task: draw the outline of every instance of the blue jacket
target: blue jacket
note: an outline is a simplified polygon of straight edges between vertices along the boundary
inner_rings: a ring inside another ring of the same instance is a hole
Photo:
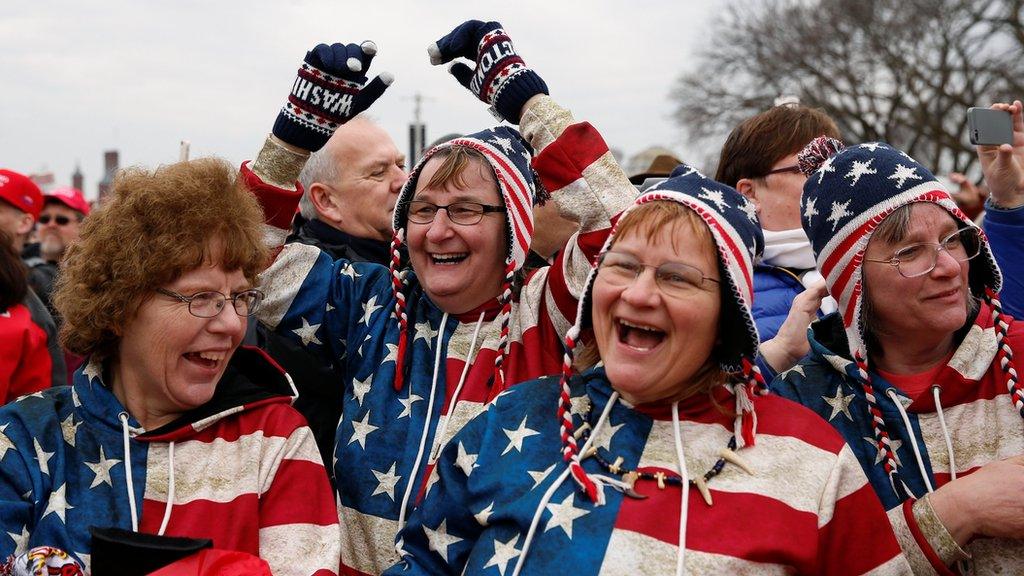
[[[1000,299],[1006,312],[1016,318],[1024,318],[1024,276],[1018,272],[1024,260],[1024,207],[1008,210],[997,208],[986,202],[986,211],[982,227],[988,238],[992,250],[998,264],[1003,273],[1003,284],[1000,294]]]
[[[764,342],[774,337],[787,317],[795,297],[806,289],[795,272],[787,268],[763,264],[756,264],[754,271],[754,296],[752,306],[752,311],[761,341]]]

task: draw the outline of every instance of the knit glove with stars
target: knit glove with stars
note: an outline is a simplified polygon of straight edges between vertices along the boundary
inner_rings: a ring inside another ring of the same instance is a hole
[[[523,105],[534,95],[549,93],[547,85],[540,76],[527,66],[515,50],[509,37],[498,22],[484,22],[477,20],[468,20],[427,48],[431,63],[437,66],[461,57],[475,62],[476,67],[472,68],[461,62],[453,63],[448,71],[464,86],[485,103],[490,105],[495,116],[513,123],[518,123]]]
[[[279,114],[273,128],[274,136],[289,144],[308,151],[320,150],[338,127],[369,107],[395,79],[390,73],[384,72],[369,82],[366,73],[378,49],[372,41],[366,41],[361,44],[320,44],[306,54],[286,103]]]

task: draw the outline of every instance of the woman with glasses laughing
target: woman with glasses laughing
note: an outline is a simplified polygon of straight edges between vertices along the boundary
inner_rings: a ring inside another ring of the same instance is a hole
[[[989,206],[989,216],[1003,228],[992,228],[992,241],[961,212],[948,192],[926,168],[901,151],[879,142],[843,148],[840,143],[822,138],[812,143],[800,157],[808,179],[802,196],[803,224],[828,287],[840,305],[838,312],[813,323],[810,333],[811,352],[796,367],[778,376],[772,391],[814,409],[846,438],[885,508],[915,573],[1020,574],[1024,569],[1024,506],[1019,495],[1024,487],[1024,394],[1017,359],[1024,351],[1024,329],[1003,311],[999,292],[1003,278],[992,249],[1021,241],[1023,201],[1013,201],[994,178],[994,156],[981,159],[995,198],[1007,204]],[[1004,259],[1006,278],[1020,278],[1022,264]],[[1019,102],[1014,111],[1018,143],[1024,144]],[[1017,219],[1016,233],[999,238],[1008,228]],[[1004,156],[1012,167],[1014,154],[1007,144]]]
[[[767,394],[754,366],[759,341],[750,308],[752,265],[764,242],[751,205],[739,193],[683,165],[669,179],[644,193],[620,218],[584,288],[576,325],[568,332],[562,378],[546,377],[512,387],[461,430],[443,451],[434,471],[437,478],[401,536],[407,556],[386,575],[455,574],[531,574],[893,574],[910,573],[879,503],[848,445],[815,414],[789,401]]]
[[[103,538],[117,543],[161,547],[161,536],[211,540],[218,552],[243,558],[253,574],[333,574],[338,570],[340,549],[333,495],[314,440],[302,417],[289,405],[295,393],[286,375],[256,349],[239,348],[248,323],[264,298],[255,283],[267,256],[261,236],[262,213],[253,196],[235,180],[236,171],[224,162],[206,159],[162,167],[152,172],[139,169],[120,172],[109,202],[86,221],[80,241],[70,248],[54,299],[64,318],[63,341],[71,351],[90,356],[70,387],[58,387],[25,397],[0,409],[0,559],[29,553],[55,561],[77,561],[85,570],[109,568],[93,551],[97,544],[90,527],[106,529]],[[133,564],[141,574],[160,567],[151,555],[115,560]],[[192,539],[183,549],[199,549],[203,542]]]

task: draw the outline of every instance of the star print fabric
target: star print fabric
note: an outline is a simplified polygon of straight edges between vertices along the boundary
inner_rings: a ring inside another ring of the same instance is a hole
[[[426,296],[413,270],[403,270],[408,326],[403,385],[396,392],[395,383],[400,324],[393,314],[396,298],[388,268],[374,264],[334,261],[314,247],[289,243],[261,278],[267,297],[259,313],[262,323],[299,343],[324,362],[336,366],[344,392],[332,466],[336,480],[342,526],[342,558],[348,571],[377,574],[398,560],[395,543],[403,501],[408,491],[410,512],[422,494],[438,453],[453,435],[503,389],[490,384],[502,330],[501,307],[498,298],[464,314],[447,316]],[[509,311],[507,357],[502,368],[507,386],[559,371],[561,364],[562,338],[575,319],[576,295],[610,229],[612,218],[630,204],[636,192],[612,157],[599,133],[587,123],[576,123],[567,111],[544,96],[521,120],[522,132],[538,152],[533,165],[562,211],[580,222],[580,230],[550,266],[530,273]],[[504,149],[511,134],[496,129],[488,139],[496,149]],[[265,184],[254,188],[257,194],[272,197],[283,193]],[[452,400],[468,361],[470,365],[456,399]],[[413,472],[421,441],[424,446],[421,465]],[[475,343],[473,335],[481,312],[485,316]],[[528,208],[526,197],[516,204]]]
[[[313,437],[301,416],[290,407],[290,396],[279,393],[288,386],[280,372],[259,387],[247,378],[271,367],[257,352],[239,349],[217,391],[247,397],[252,401],[221,403],[218,395],[210,403],[222,409],[195,420],[187,418],[147,434],[132,417],[127,420],[130,432],[130,467],[140,531],[157,534],[165,513],[169,488],[169,466],[174,466],[174,501],[165,534],[212,539],[219,549],[243,551],[266,559],[276,575],[336,575],[340,556],[332,494]],[[133,529],[120,414],[126,411],[104,381],[100,362],[90,362],[76,373],[73,387],[56,387],[21,399],[0,409],[0,559],[39,546],[52,546],[66,551],[89,572],[91,557],[90,526]],[[169,461],[169,441],[175,441],[174,462]]]
[[[709,507],[693,490],[688,508],[687,568],[690,573],[733,573],[774,570],[804,574],[896,573],[905,566],[893,535],[873,528],[886,517],[850,450],[835,433],[809,411],[775,397],[757,397],[763,442],[741,452],[756,472],[755,477],[730,464],[709,483],[715,503]],[[415,574],[459,574],[510,575],[522,554],[524,538],[543,495],[567,469],[560,451],[558,423],[550,409],[558,403],[557,379],[540,379],[511,388],[457,434],[443,451],[423,501],[400,536],[407,557],[384,574],[391,576]],[[580,576],[603,574],[670,573],[675,569],[681,488],[641,479],[634,488],[647,499],[633,499],[606,487],[606,505],[592,504],[570,479],[563,481],[546,504],[521,574],[560,574],[568,569]],[[677,475],[670,408],[635,409],[619,401],[609,412],[607,425],[596,432],[594,446],[608,463],[622,457],[621,469]],[[731,418],[718,411],[706,395],[680,404],[687,465],[693,475],[711,468],[731,435]],[[575,423],[578,430],[587,411],[593,427],[613,392],[601,368],[574,378],[571,385]],[[582,462],[591,475],[610,475],[593,457]],[[718,404],[729,405],[724,387]]]

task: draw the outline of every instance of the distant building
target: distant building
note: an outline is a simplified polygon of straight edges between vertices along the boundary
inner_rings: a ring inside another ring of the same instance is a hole
[[[104,174],[98,185],[98,202],[102,203],[106,195],[110,189],[119,167],[119,151],[115,150],[109,150],[104,152]]]
[[[72,176],[72,187],[84,191],[84,176],[79,166],[76,162],[76,167],[74,172]]]

